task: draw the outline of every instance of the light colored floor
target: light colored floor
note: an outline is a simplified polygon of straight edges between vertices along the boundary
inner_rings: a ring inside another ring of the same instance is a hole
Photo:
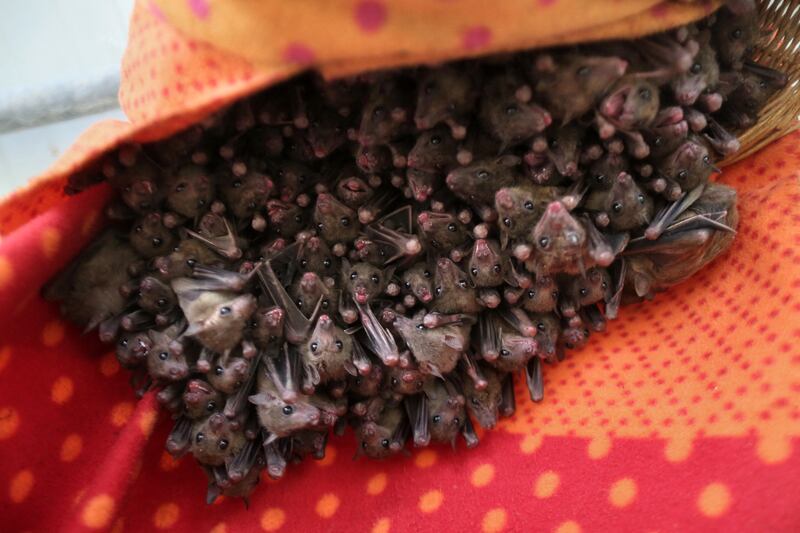
[[[14,107],[14,102],[23,100],[31,94],[58,91],[53,87],[78,85],[109,77],[119,71],[119,64],[127,39],[127,27],[133,0],[2,0],[4,15],[0,19],[0,108]],[[92,122],[105,118],[125,119],[120,109],[112,109],[105,112],[47,125],[0,134],[0,197],[5,195],[45,169]]]

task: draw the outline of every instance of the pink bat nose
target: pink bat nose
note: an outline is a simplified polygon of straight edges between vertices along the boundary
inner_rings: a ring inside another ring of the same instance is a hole
[[[565,210],[565,208],[561,202],[556,201],[550,203],[547,208],[547,214],[552,215],[557,215],[563,213]]]

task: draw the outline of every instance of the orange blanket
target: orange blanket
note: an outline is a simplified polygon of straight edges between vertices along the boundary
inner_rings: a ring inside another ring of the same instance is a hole
[[[3,531],[101,530],[272,531],[341,530],[382,532],[425,531],[797,531],[800,527],[800,447],[800,260],[799,133],[785,138],[748,160],[726,169],[721,179],[739,190],[741,225],[733,250],[693,279],[648,303],[624,308],[607,333],[594,336],[588,346],[545,371],[545,401],[534,406],[520,389],[517,415],[481,436],[481,445],[472,451],[435,447],[383,462],[353,461],[353,435],[332,439],[325,459],[290,468],[281,482],[263,481],[247,510],[238,500],[204,506],[204,475],[188,457],[175,462],[162,450],[170,422],[158,411],[152,394],[137,402],[110,348],[65,323],[54,307],[38,299],[38,288],[89,240],[103,222],[102,207],[110,191],[102,185],[70,199],[60,193],[70,173],[90,170],[100,153],[125,141],[161,138],[241,95],[290,75],[298,66],[272,61],[279,57],[312,61],[326,69],[356,61],[337,43],[295,56],[237,56],[222,50],[242,45],[232,37],[213,34],[219,47],[201,41],[198,24],[216,24],[216,8],[228,3],[191,0],[178,3],[140,2],[132,20],[130,49],[125,59],[122,101],[134,124],[103,123],[90,130],[48,174],[0,204],[0,309],[0,513]],[[416,2],[341,2],[357,23],[372,28],[377,42],[396,37],[392,7]],[[523,42],[503,39],[489,12],[476,19],[493,30],[473,39],[497,50]],[[436,31],[456,44],[463,23],[451,16]],[[681,5],[629,2],[666,17],[681,13]],[[285,43],[277,21],[254,40]],[[536,14],[574,2],[526,2]],[[423,41],[408,57],[428,57],[432,45]],[[333,26],[346,24],[332,12],[320,11]],[[456,7],[461,2],[430,0],[426,4]],[[326,42],[321,28],[318,37],[311,31],[308,42]],[[291,6],[323,5],[299,0]],[[280,8],[286,21],[290,7]]]

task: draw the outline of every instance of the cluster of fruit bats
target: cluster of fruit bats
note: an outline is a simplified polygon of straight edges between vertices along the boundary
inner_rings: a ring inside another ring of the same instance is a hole
[[[44,291],[70,319],[115,345],[120,363],[132,371],[139,392],[152,388],[176,420],[166,448],[177,457],[190,452],[208,473],[208,502],[222,494],[247,497],[265,468],[270,477],[282,477],[288,462],[324,455],[328,431],[354,427],[359,453],[376,459],[434,442],[477,444],[474,422],[488,429],[515,410],[513,375],[524,374],[534,402],[543,397],[542,368],[605,327],[623,302],[639,300],[687,278],[723,251],[732,241],[737,223],[734,190],[708,181],[717,159],[739,149],[732,131],[753,125],[764,102],[787,81],[783,74],[751,62],[751,47],[759,32],[753,14],[723,10],[701,22],[642,39],[519,53],[423,68],[378,72],[330,82],[308,75],[259,93],[164,141],[121,148],[104,162],[93,180],[107,180],[119,194],[107,211],[114,224]],[[89,184],[74,179],[73,193]]]

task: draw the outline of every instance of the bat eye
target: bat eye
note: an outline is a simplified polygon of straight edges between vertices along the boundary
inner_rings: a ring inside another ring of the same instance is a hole
[[[134,230],[135,230],[136,233],[141,233],[143,231],[143,227],[141,225],[137,225],[139,226],[136,226]]]
[[[481,170],[477,172],[477,177],[483,179],[487,179],[489,176],[489,172],[485,170]]]
[[[406,281],[405,283],[404,281],[404,286],[406,289],[410,289],[411,287],[411,286],[410,282]]]
[[[424,325],[421,323],[420,323],[415,326],[417,330],[424,330]]]
[[[601,283],[601,288],[606,289],[607,287],[607,281],[606,283],[605,281]]]
[[[686,170],[681,170],[677,175],[679,179],[684,180],[688,177],[688,171]]]
[[[544,249],[548,248],[550,243],[550,239],[547,237],[541,237],[538,242],[539,246]]]
[[[639,194],[637,197],[638,200],[640,204],[644,204],[645,202],[645,197],[643,194]]]
[[[299,223],[302,222],[302,218],[299,214],[294,217],[295,222]]]
[[[119,342],[119,345],[123,347],[127,347],[128,343],[128,339],[126,338],[121,338]]]
[[[196,265],[197,261],[194,259],[191,258],[186,260],[186,264],[191,268],[192,268]]]
[[[308,262],[307,260],[303,259],[301,259],[300,262],[300,266],[304,268],[307,266]]]
[[[512,116],[513,115],[518,111],[518,107],[516,105],[512,105],[507,107],[506,106],[505,112],[508,116]]]
[[[588,329],[584,329],[583,332],[585,337],[587,337],[591,334],[590,333]]]
[[[704,155],[702,159],[704,163],[709,164],[710,162],[710,157],[708,155]]]
[[[287,415],[291,415],[293,412],[293,407],[290,405],[285,405],[282,409],[283,414],[289,416]]]
[[[198,443],[200,443],[204,441],[205,437],[206,436],[202,433],[198,433],[195,438],[195,442]]]
[[[457,226],[453,223],[449,223],[447,227],[448,231],[453,232],[454,232],[457,230]]]
[[[390,444],[388,439],[384,439],[381,441],[381,445],[384,449],[388,449]]]
[[[587,66],[581,66],[577,71],[578,76],[585,77],[589,75],[590,73],[590,68]]]
[[[340,224],[345,227],[347,227],[350,225],[350,221],[349,217],[342,217],[340,220]]]
[[[614,213],[619,213],[622,211],[623,207],[623,206],[620,202],[616,202],[612,204],[612,209]]]
[[[167,304],[167,300],[164,298],[159,298],[156,303],[158,307],[163,307]]]
[[[473,276],[477,276],[478,274],[478,269],[476,268],[472,268],[470,271]]]
[[[530,201],[526,201],[524,204],[524,208],[528,210],[533,210],[533,203]]]
[[[361,385],[363,380],[361,379],[363,378],[359,377],[355,379],[355,383],[358,387],[359,386]]]
[[[440,247],[440,243],[436,240],[435,239],[431,241],[431,244],[433,247],[438,249]]]
[[[184,183],[180,183],[175,187],[175,191],[177,192],[181,192],[186,188],[186,184]]]
[[[215,374],[218,375],[218,376],[223,374],[224,372],[224,368],[221,366],[216,366],[215,369]]]
[[[392,387],[393,386],[397,386],[399,382],[397,378],[393,377],[391,380]]]
[[[351,280],[355,280],[357,277],[357,273],[354,271],[350,273],[350,278]]]
[[[532,289],[530,290],[529,290],[527,294],[529,299],[533,299],[536,295],[536,291]]]
[[[463,279],[462,279],[458,281],[458,284],[460,288],[465,289],[467,288],[467,281]]]
[[[311,351],[315,353],[317,351],[318,347],[318,343],[314,342],[313,341],[310,345],[310,347]]]
[[[456,426],[460,425],[460,419],[458,417],[454,417],[453,422],[454,425]]]
[[[504,217],[502,222],[505,226],[510,228],[512,225],[512,220],[508,217]]]
[[[742,28],[737,28],[732,31],[730,35],[733,40],[737,40],[741,38],[743,33],[741,29]]]
[[[696,62],[692,65],[690,70],[692,74],[699,74],[702,70],[702,65],[698,62]]]
[[[235,188],[239,188],[243,185],[242,184],[241,180],[235,180],[232,185],[234,189]]]
[[[598,174],[594,176],[594,178],[595,182],[600,185],[604,184],[607,180],[607,177],[603,174]]]
[[[558,140],[554,138],[555,139],[550,140],[549,145],[552,148],[557,148],[559,143],[558,144]]]
[[[382,106],[376,106],[373,111],[373,113],[372,113],[375,118],[379,118],[384,114],[385,110],[386,109]]]
[[[423,382],[421,380],[417,380],[415,383],[416,388],[421,389],[423,386]]]
[[[231,313],[231,309],[229,306],[225,306],[219,309],[221,310],[219,311],[220,315],[224,316],[229,314]]]
[[[544,332],[546,328],[544,323],[543,322],[539,322],[537,325],[537,330]]]
[[[442,288],[440,287],[436,287],[434,292],[436,296],[440,296],[442,293]]]
[[[476,397],[472,397],[470,400],[470,402],[474,405],[478,406],[480,402],[479,401]]]
[[[650,101],[652,97],[652,94],[649,88],[643,88],[638,91],[639,96],[642,100],[646,101]]]
[[[493,271],[496,273],[500,273],[502,269],[500,264],[495,264],[493,267]]]
[[[655,147],[660,147],[663,143],[663,138],[659,136],[654,139],[653,143]]]
[[[152,244],[154,247],[158,247],[163,243],[163,239],[159,237],[154,237],[152,240]]]
[[[440,144],[441,142],[441,137],[434,135],[436,136],[431,137],[430,142],[431,144],[436,145]]]
[[[330,259],[325,259],[323,262],[323,266],[326,268],[330,268],[332,263]]]
[[[553,299],[557,299],[559,295],[558,291],[556,290],[555,289],[552,293],[552,295]]]
[[[580,295],[583,297],[587,296],[588,294],[588,289],[585,288],[581,288],[579,291]]]
[[[323,299],[321,305],[322,309],[328,309],[329,305],[329,300],[327,299]]]
[[[324,226],[322,223],[318,223],[316,226],[319,231],[323,231],[321,230],[325,227]]]
[[[210,412],[215,410],[216,408],[216,403],[214,400],[210,400],[207,404],[206,406],[206,410]]]
[[[298,299],[296,302],[296,304],[298,308],[302,308],[303,304],[303,303],[302,299]]]
[[[510,352],[506,349],[501,349],[500,354],[501,356],[506,357],[510,355]]]
[[[165,351],[158,354],[159,359],[163,361],[168,359],[169,354]]]
[[[344,349],[343,348],[343,342],[340,340],[336,340],[335,342],[335,346],[340,350]]]
[[[424,277],[429,278],[432,276],[431,272],[428,270],[424,270],[423,273]]]
[[[375,274],[373,274],[370,279],[374,284],[378,284],[380,280],[379,276]]]
[[[220,450],[224,450],[228,448],[229,442],[225,439],[220,439],[218,442],[218,446]]]
[[[441,416],[439,415],[434,415],[432,420],[433,420],[434,423],[439,423],[441,419]]]

